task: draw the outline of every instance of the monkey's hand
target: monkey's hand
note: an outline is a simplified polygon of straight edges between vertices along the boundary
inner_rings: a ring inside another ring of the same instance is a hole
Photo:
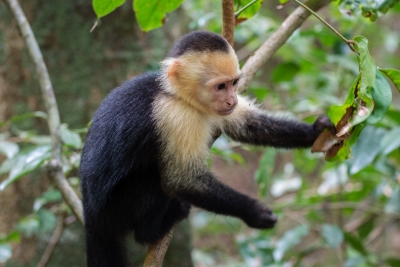
[[[317,120],[313,123],[313,127],[316,137],[322,132],[325,130],[323,129],[328,129],[332,134],[336,134],[336,129],[334,125],[330,120],[328,116],[324,115],[322,115],[317,118]]]
[[[249,215],[244,218],[243,219],[246,224],[250,227],[260,229],[266,229],[273,228],[275,224],[277,221],[277,217],[272,212],[269,208],[265,207],[259,203],[256,203],[256,206],[250,211]]]

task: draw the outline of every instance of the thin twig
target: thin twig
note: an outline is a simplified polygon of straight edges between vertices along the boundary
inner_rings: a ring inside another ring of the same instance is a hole
[[[354,48],[353,46],[356,42],[353,40],[349,40],[346,38],[341,34],[332,26],[315,12],[306,5],[301,2],[302,1],[296,0],[292,0],[294,1],[301,6],[306,9],[310,12],[318,19],[323,23],[331,30],[343,40],[349,47],[353,52],[358,53]]]
[[[379,237],[382,237],[382,233],[385,231],[386,231],[392,226],[398,222],[398,219],[392,219],[385,223],[380,225],[380,226],[375,228],[368,236],[367,240],[365,242],[366,246],[371,246],[375,241],[379,239]]]
[[[82,205],[80,200],[76,193],[69,184],[61,168],[62,156],[62,146],[60,134],[60,118],[56,100],[54,94],[53,87],[42,54],[30,25],[17,0],[5,0],[14,16],[16,20],[21,33],[25,41],[30,55],[34,63],[37,76],[39,80],[40,86],[48,117],[47,121],[51,138],[52,152],[52,159],[49,166],[51,177],[68,205],[70,206],[72,211],[79,221],[83,224],[83,218]]]
[[[348,223],[342,228],[346,230],[346,232],[352,232],[359,228],[360,227],[373,218],[374,218],[377,216],[373,214],[369,214],[368,216],[360,216],[353,220],[348,222]]]
[[[272,34],[268,40],[261,45],[245,63],[242,69],[243,74],[242,78],[239,83],[238,91],[241,92],[245,91],[248,87],[256,72],[262,67],[265,62],[269,60],[276,51],[283,45],[296,29],[300,27],[301,25],[311,13],[307,10],[302,7],[299,7],[283,21],[280,27]],[[307,6],[314,10],[317,10],[321,8],[331,2],[331,0],[311,0],[307,2]]]
[[[97,26],[99,22],[99,19],[97,19],[94,24],[90,30],[90,33],[94,32],[93,31]]]
[[[45,267],[48,263],[51,256],[53,252],[55,247],[60,239],[64,230],[64,225],[65,227],[64,221],[66,214],[63,212],[58,215],[57,221],[57,225],[49,242],[38,264],[37,263],[37,267]]]
[[[234,35],[235,21],[234,4],[234,0],[222,0],[222,35],[229,43],[233,48],[234,42]]]
[[[260,0],[254,0],[252,1],[246,5],[238,11],[235,13],[235,18],[237,19],[241,13],[251,6],[252,5],[258,1]]]

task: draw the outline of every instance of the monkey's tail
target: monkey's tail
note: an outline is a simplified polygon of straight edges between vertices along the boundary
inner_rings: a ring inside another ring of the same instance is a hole
[[[124,242],[124,238],[120,237],[110,237],[105,235],[105,233],[95,233],[86,229],[86,238],[87,260],[87,267],[123,267],[127,266],[127,262],[126,249]]]

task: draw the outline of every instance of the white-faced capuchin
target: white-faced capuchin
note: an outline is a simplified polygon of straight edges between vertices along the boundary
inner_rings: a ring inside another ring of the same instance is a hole
[[[133,233],[136,241],[142,244],[151,244],[163,237],[178,222],[188,216],[191,204],[211,212],[240,218],[250,227],[261,229],[272,228],[277,220],[272,211],[256,200],[240,193],[223,184],[208,170],[206,162],[209,155],[209,148],[218,134],[223,133],[234,140],[248,144],[286,148],[302,148],[311,146],[319,134],[326,128],[334,131],[334,127],[326,116],[321,116],[312,125],[275,116],[258,108],[252,101],[235,93],[241,74],[234,50],[224,38],[211,32],[198,31],[183,36],[163,62],[159,72],[145,74],[127,81],[108,95],[95,114],[83,148],[80,171],[84,212],[88,267],[123,267],[128,265],[124,241],[128,234]]]

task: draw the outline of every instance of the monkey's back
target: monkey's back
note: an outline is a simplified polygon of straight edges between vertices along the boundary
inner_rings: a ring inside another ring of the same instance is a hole
[[[85,217],[86,222],[99,219],[109,221],[113,217],[119,218],[121,214],[128,213],[132,216],[140,216],[144,205],[152,205],[151,200],[147,203],[136,203],[135,199],[146,199],[143,195],[150,196],[149,190],[160,194],[159,170],[157,165],[158,145],[154,124],[151,117],[152,109],[152,103],[157,94],[160,93],[160,87],[157,81],[158,73],[151,73],[136,77],[113,90],[105,99],[95,114],[87,136],[82,153],[80,171]],[[134,223],[133,217],[125,223]],[[105,213],[109,218],[101,218]],[[131,204],[122,203],[127,201]],[[108,209],[113,206],[113,210]],[[115,209],[116,206],[121,208]]]

